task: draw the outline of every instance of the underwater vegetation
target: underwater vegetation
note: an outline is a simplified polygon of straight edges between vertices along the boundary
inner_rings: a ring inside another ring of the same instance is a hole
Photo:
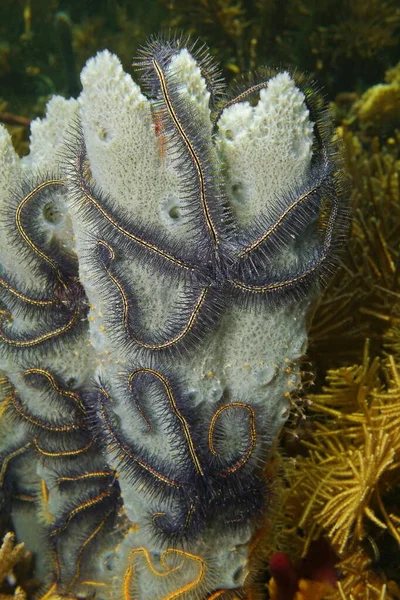
[[[279,496],[281,503],[276,523],[276,538],[271,545],[286,548],[291,554],[297,544],[300,554],[307,556],[310,544],[324,536],[336,555],[335,567],[338,573],[335,585],[323,597],[336,598],[347,597],[356,599],[371,598],[397,598],[399,593],[400,517],[397,500],[400,478],[400,446],[399,429],[400,393],[398,368],[392,356],[386,361],[370,360],[367,346],[363,364],[329,371],[321,394],[312,395],[309,399],[312,403],[307,415],[314,420],[312,435],[301,443],[309,450],[305,455],[297,457],[286,465],[285,477],[288,487]],[[336,594],[331,593],[338,587]]]
[[[246,72],[263,64],[290,64],[314,74],[331,94],[344,90],[353,90],[355,86],[365,86],[379,76],[383,66],[398,58],[400,22],[400,8],[395,0],[382,1],[378,0],[326,0],[320,3],[313,0],[290,0],[284,3],[273,0],[216,0],[161,0],[169,10],[168,24],[173,27],[179,27],[202,36],[211,46],[225,68],[232,73]]]

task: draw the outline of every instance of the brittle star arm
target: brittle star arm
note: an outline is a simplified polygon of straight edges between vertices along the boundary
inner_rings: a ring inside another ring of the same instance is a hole
[[[314,279],[320,274],[325,265],[331,257],[332,253],[332,247],[338,219],[340,212],[339,200],[334,196],[331,200],[331,209],[325,229],[324,239],[317,252],[317,255],[309,261],[293,275],[278,281],[262,284],[249,284],[238,279],[232,279],[231,283],[236,288],[245,292],[256,293],[271,293],[282,290],[295,288],[301,285],[311,278]]]
[[[78,152],[73,167],[73,177],[72,181],[75,185],[79,200],[81,204],[87,202],[90,206],[95,208],[103,217],[116,231],[136,244],[154,254],[174,266],[182,269],[187,272],[197,272],[197,267],[187,263],[178,257],[174,256],[155,244],[144,239],[121,225],[111,213],[96,198],[87,180],[84,166],[85,156],[84,152]]]
[[[122,317],[124,328],[132,341],[142,348],[155,351],[168,349],[175,346],[186,338],[192,331],[199,319],[201,311],[209,295],[210,285],[205,286],[201,289],[197,298],[187,318],[186,322],[180,331],[168,339],[163,342],[157,343],[153,343],[147,342],[137,337],[133,332],[129,317],[129,304],[128,295],[119,279],[111,271],[108,265],[103,261],[103,267],[114,285],[117,289],[121,297],[122,303]],[[107,249],[111,261],[115,259],[115,253],[112,247],[108,243],[100,239],[97,243]]]
[[[246,451],[234,464],[220,472],[218,476],[226,477],[236,472],[246,464],[250,458],[254,450],[257,440],[257,435],[255,421],[255,411],[249,404],[241,402],[232,402],[219,408],[214,414],[209,427],[208,440],[209,450],[213,455],[217,456],[218,454],[214,444],[214,432],[217,421],[225,411],[235,409],[243,410],[248,412],[249,420],[249,442]]]

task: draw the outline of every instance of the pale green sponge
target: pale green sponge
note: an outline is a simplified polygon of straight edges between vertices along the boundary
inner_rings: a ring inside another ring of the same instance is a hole
[[[244,593],[249,581],[250,541],[265,517],[270,492],[263,472],[290,410],[291,395],[299,385],[299,362],[306,349],[310,314],[326,278],[331,274],[347,232],[347,206],[329,123],[313,90],[287,72],[260,72],[230,97],[208,54],[180,38],[153,40],[140,53],[135,65],[141,74],[141,87],[123,70],[117,57],[104,50],[88,61],[81,75],[83,90],[78,100],[51,99],[45,119],[32,122],[31,155],[19,161],[6,130],[0,129],[0,360],[1,380],[0,455],[3,510],[9,514],[20,541],[37,554],[37,574],[53,593],[121,600],[198,600]]]

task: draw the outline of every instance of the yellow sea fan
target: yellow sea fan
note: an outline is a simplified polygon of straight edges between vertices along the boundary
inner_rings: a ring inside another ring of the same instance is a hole
[[[392,497],[400,476],[400,381],[399,368],[393,356],[382,359],[369,360],[366,344],[363,364],[330,371],[327,378],[328,384],[320,394],[308,397],[312,402],[308,410],[314,429],[311,441],[302,442],[309,450],[308,455],[283,460],[285,488],[279,493],[281,504],[272,516],[269,535],[273,542],[261,542],[260,547],[290,552],[290,545],[297,547],[302,538],[302,556],[306,555],[311,541],[321,536],[327,537],[340,560],[338,567],[340,578],[337,590],[323,597],[332,600],[400,600],[400,592],[395,582],[387,581],[376,571],[372,560],[366,551],[366,541],[380,531],[390,534],[400,547],[400,514]]]
[[[380,145],[378,137],[368,140],[360,134],[352,133],[345,123],[338,131],[338,137],[342,139],[346,168],[350,178],[353,225],[348,251],[341,269],[332,280],[317,309],[311,328],[308,354],[316,363],[320,372],[343,365],[358,363],[362,360],[362,350],[365,339],[370,337],[373,354],[380,354],[382,347],[382,336],[387,335],[387,344],[396,343],[400,338],[393,334],[392,328],[400,328],[400,297],[399,240],[398,225],[400,217],[400,132],[395,132],[385,145]]]
[[[372,568],[372,561],[363,548],[359,546],[347,553],[346,557],[338,564],[342,577],[338,584],[338,589],[331,600],[397,600],[400,596],[397,595],[396,586],[393,582],[384,582],[380,576],[375,573]]]
[[[324,501],[324,507],[315,516],[327,531],[330,538],[335,548],[342,553],[352,536],[359,540],[363,539],[365,532],[363,522],[365,515],[381,528],[386,528],[385,523],[376,516],[370,505],[371,497],[374,492],[383,473],[394,462],[395,454],[390,435],[381,430],[375,432],[371,431],[364,425],[363,430],[366,439],[360,449],[347,451],[342,455],[340,447],[335,449],[331,443],[332,454],[320,463],[323,473],[322,484],[319,489],[319,501]]]
[[[296,457],[295,464],[287,469],[288,486],[283,495],[283,508],[279,517],[286,525],[286,533],[302,527],[305,534],[304,555],[311,540],[323,534],[327,535],[338,555],[343,556],[348,546],[365,538],[368,528],[365,519],[381,529],[387,529],[400,545],[400,516],[391,513],[385,506],[384,495],[393,484],[400,471],[400,379],[394,357],[389,357],[387,364],[382,365],[378,359],[369,360],[366,345],[363,365],[341,368],[328,373],[328,385],[321,394],[311,397],[310,413],[314,420],[313,440],[303,442],[309,449],[309,455]]]

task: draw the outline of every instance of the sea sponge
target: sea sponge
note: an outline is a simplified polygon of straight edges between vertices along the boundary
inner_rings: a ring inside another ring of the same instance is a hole
[[[368,89],[362,96],[355,106],[354,109],[361,123],[364,124],[372,122],[378,125],[385,122],[388,123],[398,121],[400,118],[400,84],[395,81],[389,84],[378,84]]]
[[[388,127],[395,124],[400,118],[400,63],[393,68],[387,70],[385,74],[385,83],[381,83],[368,88],[363,94],[360,99],[355,102],[352,108],[352,113],[357,116],[362,126],[368,125],[372,125],[376,128]]]
[[[307,326],[315,299],[335,266],[349,223],[341,170],[324,112],[309,87],[301,92],[300,81],[288,73],[260,73],[260,80],[228,100],[211,58],[179,38],[152,40],[140,53],[136,66],[143,73],[141,90],[123,70],[117,58],[105,50],[89,61],[82,74],[83,91],[77,102],[53,98],[47,118],[33,125],[32,155],[19,163],[4,133],[4,159],[12,166],[4,171],[4,211],[8,225],[1,240],[6,258],[1,271],[0,367],[4,374],[1,447],[4,474],[4,499],[19,538],[44,540],[46,561],[38,567],[52,594],[87,594],[94,589],[104,597],[149,600],[195,599],[246,592],[251,539],[265,513],[270,490],[263,470],[290,410],[292,393],[299,383],[299,362],[307,342]],[[251,221],[244,220],[235,197],[235,186],[241,187],[241,201],[250,209]],[[30,511],[16,506],[16,497],[30,499]],[[238,129],[230,118],[233,113],[240,116]]]

